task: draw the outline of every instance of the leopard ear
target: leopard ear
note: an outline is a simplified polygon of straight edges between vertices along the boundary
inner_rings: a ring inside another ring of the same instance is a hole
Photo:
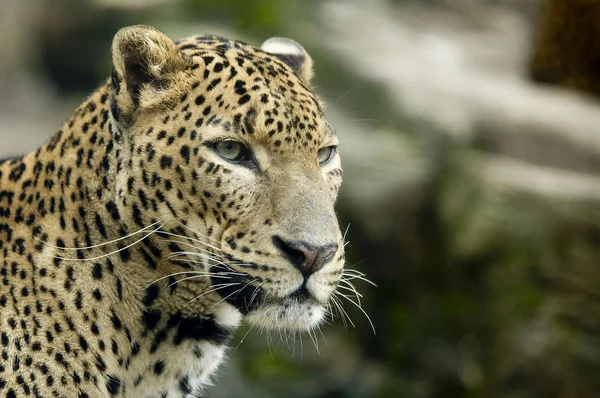
[[[186,67],[186,61],[174,42],[163,33],[153,27],[140,25],[123,28],[118,31],[113,40],[112,47],[112,60],[113,64],[112,85],[114,92],[114,97],[120,117],[130,118],[136,110],[155,98],[170,85],[178,72],[183,71]]]
[[[291,68],[300,77],[308,83],[311,79],[313,75],[313,63],[311,58],[304,48],[300,44],[293,40],[286,38],[274,37],[267,40],[261,45],[261,49],[277,57]]]

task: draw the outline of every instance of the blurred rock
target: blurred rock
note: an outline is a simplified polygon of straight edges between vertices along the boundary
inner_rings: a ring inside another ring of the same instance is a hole
[[[464,2],[441,2],[440,7],[426,7],[417,3],[372,1],[367,8],[360,2],[325,2],[319,10],[323,30],[311,32],[323,52],[335,54],[358,79],[368,80],[380,88],[379,107],[389,108],[381,124],[403,126],[392,132],[376,128],[358,128],[338,121],[344,141],[345,184],[340,201],[343,216],[351,223],[349,250],[368,258],[361,266],[379,285],[377,304],[367,301],[367,309],[390,342],[371,341],[367,356],[395,364],[389,376],[402,374],[413,381],[393,391],[412,391],[412,396],[434,397],[459,396],[514,397],[594,397],[598,387],[594,372],[600,365],[594,354],[600,351],[595,335],[600,332],[600,323],[589,320],[581,306],[595,313],[600,301],[593,288],[600,277],[597,266],[600,255],[600,114],[597,101],[562,89],[540,87],[527,80],[526,74],[536,14],[521,14],[515,3],[489,2],[472,7]],[[473,335],[485,349],[466,353],[457,350],[456,336],[437,330],[454,330],[461,340]],[[401,302],[415,307],[414,314],[391,309]],[[396,353],[389,351],[395,336],[406,341]],[[405,319],[404,323],[391,325],[388,317]],[[470,12],[465,16],[455,12],[462,7]],[[425,143],[416,138],[426,132]]]
[[[540,82],[554,84],[589,92],[596,95],[600,94],[600,45],[598,39],[600,35],[600,3],[588,0],[546,0],[537,36],[530,67],[530,72],[533,79]]]

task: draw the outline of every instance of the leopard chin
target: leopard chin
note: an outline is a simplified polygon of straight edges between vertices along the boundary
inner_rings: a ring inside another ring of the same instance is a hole
[[[245,319],[249,324],[270,330],[309,331],[318,327],[323,323],[325,317],[326,311],[324,306],[310,301],[301,301],[294,298],[290,298],[278,303],[270,303],[264,304],[246,315]]]
[[[226,302],[242,314],[244,319],[248,324],[267,330],[310,331],[321,325],[324,321],[326,313],[328,295],[315,288],[316,284],[312,283],[312,278],[308,281],[302,282],[282,297],[275,294],[266,289],[247,283],[241,288],[236,287],[242,284],[245,279],[241,278],[239,282],[230,283],[231,286],[226,286],[217,290],[217,294]],[[214,279],[212,283],[218,283],[218,279]],[[237,280],[233,276],[230,280]]]

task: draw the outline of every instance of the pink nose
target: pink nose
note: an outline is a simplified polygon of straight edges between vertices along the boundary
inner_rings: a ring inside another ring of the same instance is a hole
[[[285,241],[276,235],[273,239],[274,244],[291,263],[307,278],[311,275],[320,270],[333,258],[338,249],[338,244],[316,245],[311,245],[305,242],[297,241]]]

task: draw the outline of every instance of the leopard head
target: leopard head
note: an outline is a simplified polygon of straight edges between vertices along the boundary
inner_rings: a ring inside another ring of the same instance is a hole
[[[344,246],[334,209],[342,174],[337,148],[338,138],[324,116],[322,106],[309,87],[313,62],[302,46],[292,40],[280,38],[269,39],[259,48],[241,42],[197,35],[176,43],[153,27],[135,26],[120,30],[113,41],[112,112],[121,142],[123,170],[119,179],[121,200],[129,204],[139,225],[147,225],[159,218],[166,228],[178,228],[195,242],[190,254],[196,268],[207,273],[213,293],[243,314],[248,322],[262,327],[298,330],[313,328],[323,320],[328,303],[341,277],[344,261]],[[140,190],[129,196],[132,178]]]

